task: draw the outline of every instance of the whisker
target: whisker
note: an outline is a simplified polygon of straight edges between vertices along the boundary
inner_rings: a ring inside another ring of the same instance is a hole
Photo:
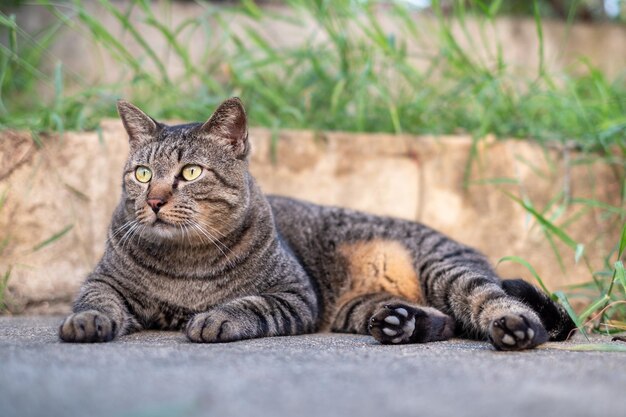
[[[216,229],[201,218],[202,219],[196,220],[194,220],[198,223],[206,227],[207,227],[213,232],[219,235],[223,238],[226,238],[227,236],[223,234],[223,233]]]
[[[111,233],[111,235],[107,238],[106,243],[108,243],[119,234],[131,226],[131,225],[137,220],[133,219],[126,222],[121,226]]]
[[[135,222],[131,228],[127,231],[120,241],[119,244],[121,244],[122,250],[123,251],[125,251],[125,248],[127,243],[132,237],[137,230],[141,225],[141,223],[137,222]]]
[[[119,243],[123,242],[126,237],[130,232],[136,225],[138,223],[136,220],[132,220],[129,226],[129,227],[124,228],[126,229],[125,232],[119,240],[118,243]]]
[[[224,257],[228,266],[232,267],[234,264],[222,248],[226,249],[230,254],[233,251],[225,245],[216,238],[208,231],[203,228],[197,221],[192,221],[187,224],[200,233],[206,237],[220,252]]]
[[[140,231],[138,239],[140,242],[142,239],[142,237],[143,233],[147,227],[146,223],[145,225],[144,223]]]
[[[210,226],[210,225],[200,221],[195,221],[199,226],[203,226],[209,229],[210,230],[205,230],[210,233],[210,232],[219,233],[222,237],[226,237],[225,235],[221,233],[217,230]],[[222,247],[230,251],[230,248],[224,244],[216,237],[212,235],[211,235],[217,242],[218,243],[222,245]]]
[[[190,246],[192,245],[191,236],[188,229],[186,224],[184,223],[183,222],[180,226],[183,233],[183,241],[185,238],[186,237],[188,241]]]

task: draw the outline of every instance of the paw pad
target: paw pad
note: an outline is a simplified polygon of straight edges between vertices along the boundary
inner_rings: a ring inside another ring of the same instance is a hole
[[[370,333],[378,340],[382,343],[389,343],[396,344],[408,342],[414,331],[416,322],[415,315],[410,313],[408,309],[402,306],[386,305],[371,318],[369,326]]]
[[[489,335],[490,340],[496,349],[501,350],[518,350],[532,348],[546,341],[548,337],[547,333],[541,324],[530,320],[523,315],[510,314],[501,317],[493,321],[490,326]]]

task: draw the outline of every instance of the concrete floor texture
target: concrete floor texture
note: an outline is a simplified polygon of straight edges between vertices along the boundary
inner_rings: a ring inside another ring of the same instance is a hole
[[[626,416],[626,407],[623,402],[626,383],[626,352],[585,352],[562,350],[569,345],[552,343],[533,351],[512,353],[496,352],[487,343],[459,340],[419,345],[384,346],[365,336],[327,334],[259,339],[226,344],[201,345],[189,343],[180,332],[144,332],[123,337],[111,343],[74,345],[59,343],[55,333],[61,317],[0,317],[0,416],[92,417],[109,416],[123,417],[242,416],[266,417],[351,416],[543,416],[594,416],[613,417]]]

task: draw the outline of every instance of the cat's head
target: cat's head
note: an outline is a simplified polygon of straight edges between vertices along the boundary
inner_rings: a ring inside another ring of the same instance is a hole
[[[249,192],[247,168],[247,156],[249,149],[246,116],[242,103],[238,98],[231,98],[223,102],[205,123],[168,126],[154,120],[139,109],[126,101],[118,101],[118,111],[129,137],[130,151],[123,178],[127,229],[131,223],[142,237],[153,240],[195,244],[210,243],[221,238],[239,225],[249,204]]]

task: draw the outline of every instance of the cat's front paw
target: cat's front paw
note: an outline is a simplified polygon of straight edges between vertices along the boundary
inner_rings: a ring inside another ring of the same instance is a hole
[[[417,343],[445,340],[453,336],[454,330],[454,322],[452,318],[432,308],[416,308],[403,304],[395,304],[391,305],[386,305],[373,315],[370,321],[369,328],[370,332],[375,339],[382,343],[388,344]]]
[[[200,343],[211,343],[230,342],[250,338],[249,326],[245,317],[239,317],[235,314],[231,314],[227,310],[219,309],[216,309],[197,314],[191,318],[186,327],[185,332],[188,339],[193,342]]]
[[[501,350],[520,350],[532,348],[547,341],[549,336],[541,323],[530,319],[523,315],[519,314],[510,314],[501,317],[491,322],[489,333],[489,339],[496,349]]]
[[[59,327],[59,336],[62,341],[66,342],[83,343],[106,342],[110,341],[115,337],[116,323],[106,315],[98,311],[92,310],[75,313],[67,317]]]

